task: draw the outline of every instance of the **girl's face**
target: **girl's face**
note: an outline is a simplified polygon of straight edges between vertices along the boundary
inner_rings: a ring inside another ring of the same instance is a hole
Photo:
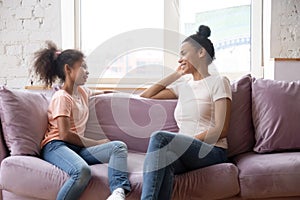
[[[70,76],[74,83],[74,84],[79,85],[84,85],[86,83],[88,76],[89,72],[87,70],[87,66],[84,60],[80,61],[78,61],[74,63],[73,68],[72,66]]]
[[[197,69],[194,67],[200,66],[200,58],[202,57],[201,53],[201,49],[198,49],[198,50],[189,42],[185,42],[183,43],[182,43],[180,51],[180,58],[178,61],[180,64],[182,68],[186,69],[186,73],[191,73]]]

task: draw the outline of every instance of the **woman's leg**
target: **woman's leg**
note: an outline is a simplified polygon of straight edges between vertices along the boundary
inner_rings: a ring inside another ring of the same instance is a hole
[[[57,196],[57,200],[73,200],[78,199],[88,184],[91,177],[91,172],[89,167],[87,163],[75,152],[68,147],[67,144],[62,141],[56,141],[52,141],[47,144],[42,150],[42,155],[43,159],[51,163],[66,172],[70,177],[64,184],[60,190]]]
[[[168,145],[172,140],[176,134],[167,132],[161,131],[160,132],[156,132],[151,136],[144,164],[143,182],[142,195],[141,200],[150,200],[163,199],[167,200],[171,198],[171,189],[173,185],[173,175],[175,170],[174,165],[169,165],[178,159],[176,158],[173,153],[168,150]],[[182,166],[181,164],[177,166]]]
[[[128,179],[127,158],[127,147],[125,143],[118,141],[114,141],[107,143],[82,149],[78,154],[89,164],[108,163],[108,173],[110,188],[111,192],[118,188],[122,188],[128,192],[131,190],[130,184]]]
[[[171,199],[173,185],[174,175],[203,167],[227,161],[226,154],[223,149],[209,145],[193,138],[180,134],[176,134],[164,131],[160,131],[153,134],[150,141],[144,166],[144,179],[143,184],[142,199],[164,199]]]

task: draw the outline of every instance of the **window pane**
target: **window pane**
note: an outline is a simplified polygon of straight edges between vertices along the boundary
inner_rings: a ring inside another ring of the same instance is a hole
[[[214,44],[216,55],[216,59],[210,68],[214,71],[215,70],[219,73],[224,74],[232,78],[235,78],[241,74],[247,73],[251,71],[250,55],[251,55],[250,48],[251,36],[251,0],[212,0],[208,1],[198,0],[183,0],[180,2],[181,10],[181,33],[188,36],[196,32],[200,24],[208,25],[211,29],[211,36],[210,38]]]
[[[126,32],[134,34],[134,30],[152,28],[163,29],[163,16],[164,2],[160,0],[111,0],[107,1],[101,0],[83,0],[81,3],[81,42],[82,50],[87,56],[87,61],[90,55],[94,54],[93,58],[89,65],[90,76],[100,78],[138,78],[149,77],[149,69],[153,69],[150,76],[157,76],[161,77],[162,70],[158,70],[157,65],[163,66],[163,52],[150,46],[139,46],[137,47],[133,45],[134,41],[127,40]],[[137,40],[148,40],[149,35],[139,35]],[[163,35],[156,40],[160,40],[163,47]],[[120,48],[129,50],[125,52],[120,51]],[[108,48],[109,44],[115,45]],[[94,59],[97,53],[97,59]]]

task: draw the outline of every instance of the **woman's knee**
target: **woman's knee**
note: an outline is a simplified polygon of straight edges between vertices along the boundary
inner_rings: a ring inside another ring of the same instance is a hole
[[[156,131],[152,133],[150,140],[158,141],[165,140],[170,141],[172,138],[173,140],[174,134],[171,133],[166,131]]]

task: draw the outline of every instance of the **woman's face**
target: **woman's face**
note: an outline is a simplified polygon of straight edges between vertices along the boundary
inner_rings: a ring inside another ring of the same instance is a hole
[[[76,85],[84,85],[86,83],[88,76],[89,72],[87,71],[87,67],[85,61],[83,60],[84,61],[79,61],[75,62],[72,68],[71,67],[71,71],[70,75],[72,79]]]
[[[197,49],[189,42],[186,42],[182,43],[180,51],[180,58],[178,61],[182,67],[183,68],[188,68],[187,73],[192,73],[192,72],[197,69],[195,67],[200,65],[200,59],[201,55],[199,51],[202,49]]]

